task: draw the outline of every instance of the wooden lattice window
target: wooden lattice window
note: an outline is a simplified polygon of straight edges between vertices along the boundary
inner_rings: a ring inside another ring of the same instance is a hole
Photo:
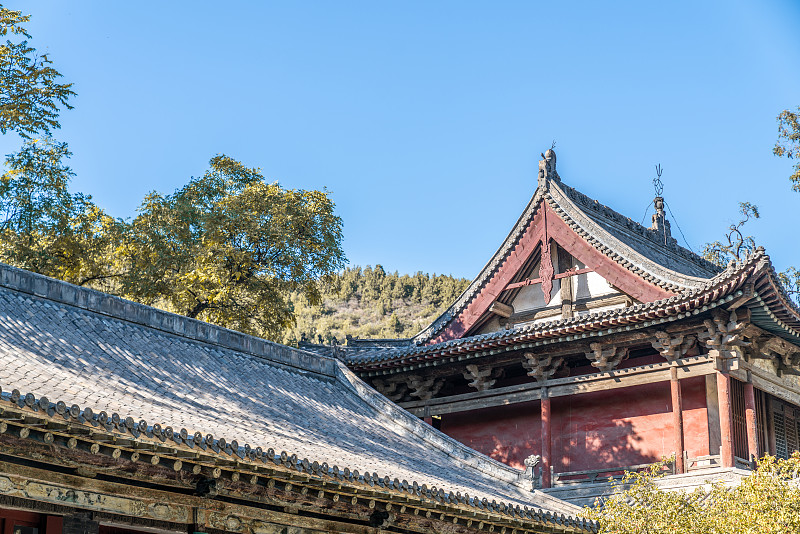
[[[800,423],[800,410],[790,405],[772,397],[773,430],[775,435],[775,452],[777,457],[786,459],[795,451],[797,451],[800,444],[798,438],[798,434]]]
[[[735,456],[749,461],[747,434],[744,394],[744,384],[736,380],[731,380],[732,421],[733,425],[733,451]]]
[[[755,390],[756,412],[757,427],[758,447],[758,457],[764,456],[768,452],[770,451],[767,424],[768,419],[767,415],[768,405],[767,407],[768,399],[767,394],[760,390]]]

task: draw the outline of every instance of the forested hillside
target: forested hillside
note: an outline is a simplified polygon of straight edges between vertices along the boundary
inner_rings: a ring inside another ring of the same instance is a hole
[[[419,272],[413,275],[393,273],[386,273],[381,265],[347,268],[333,277],[329,283],[322,285],[322,304],[314,307],[298,292],[291,293],[291,301],[297,321],[295,327],[285,330],[283,342],[294,346],[304,336],[308,341],[329,343],[334,337],[343,344],[346,336],[381,338],[400,338],[412,336],[426,326],[455,300],[466,288],[471,281],[446,275],[431,275]]]

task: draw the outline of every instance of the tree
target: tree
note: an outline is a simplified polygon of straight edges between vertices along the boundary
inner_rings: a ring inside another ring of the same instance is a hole
[[[151,192],[132,223],[109,217],[84,194],[69,194],[68,185],[73,173],[64,162],[70,155],[67,145],[49,139],[50,130],[58,128],[60,108],[71,109],[72,85],[59,83],[61,76],[46,54],[40,55],[27,42],[31,38],[24,26],[31,18],[0,6],[0,35],[10,37],[0,48],[0,133],[14,131],[27,140],[20,152],[7,157],[7,170],[0,179],[0,261],[81,285],[88,285],[183,314],[255,334],[273,336],[294,321],[293,308],[288,298],[291,291],[300,291],[310,302],[319,302],[318,282],[344,265],[345,259],[341,247],[341,219],[333,214],[333,204],[326,192],[282,189],[278,184],[266,184],[259,172],[222,155],[211,160],[211,170],[168,197]],[[37,132],[46,135],[43,140],[30,139]]]
[[[668,492],[657,487],[659,464],[642,473],[629,473],[617,487],[619,492],[599,507],[586,511],[589,516],[599,521],[602,534],[671,534],[676,532],[698,534],[732,534],[736,533],[789,534],[800,532],[800,487],[797,482],[800,471],[800,455],[796,451],[790,459],[784,460],[767,456],[758,462],[758,468],[737,486],[730,488],[718,483],[707,489],[699,488],[692,492]]]
[[[797,107],[797,113],[792,112],[788,109],[781,112],[777,118],[779,124],[778,131],[778,141],[773,149],[773,153],[780,158],[784,156],[790,159],[796,158],[800,160],[800,119],[797,117],[800,112],[800,107]],[[793,184],[793,190],[800,192],[800,161],[794,165],[794,171],[790,179]]]
[[[159,305],[178,313],[242,331],[274,338],[295,320],[288,298],[291,291],[298,290],[312,303],[320,302],[319,281],[342,267],[346,261],[341,246],[341,219],[334,214],[334,205],[326,192],[285,189],[276,183],[267,184],[258,169],[247,168],[234,159],[222,155],[211,159],[209,171],[167,197],[154,192],[147,196],[125,237],[120,257],[123,267],[120,291],[123,296],[148,304]]]
[[[413,336],[443,312],[469,284],[470,280],[444,275],[431,275],[419,272],[412,275],[387,272],[382,266],[362,267],[355,266],[343,269],[322,285],[322,306],[311,306],[305,298],[293,291],[290,297],[297,323],[284,332],[281,341],[290,344],[302,339],[316,339],[319,334],[325,339],[345,339],[349,336],[358,338],[373,337],[406,338]],[[422,299],[422,293],[433,296],[434,300]],[[437,286],[434,291],[427,286]]]
[[[755,251],[756,245],[753,236],[745,236],[742,232],[742,228],[751,218],[756,219],[760,218],[758,207],[748,202],[740,202],[739,208],[742,218],[735,224],[731,224],[728,231],[725,235],[725,242],[719,241],[705,244],[702,253],[703,257],[715,264],[723,267],[733,260],[740,261],[748,254]]]
[[[777,117],[778,125],[778,139],[772,152],[777,156],[800,160],[800,119],[798,118],[798,114],[787,109],[781,112]],[[797,301],[800,296],[800,272],[795,267],[791,266],[778,275],[787,293]],[[790,179],[794,191],[800,192],[800,161],[798,161],[794,166]],[[796,109],[800,113],[800,106]]]
[[[8,156],[6,162],[7,170],[0,177],[0,261],[80,285],[90,284],[103,289],[101,282],[113,277],[111,259],[123,229],[123,222],[110,217],[93,203],[90,196],[69,193],[68,185],[73,173],[64,161],[71,155],[66,144],[46,139],[27,141],[19,152]]]
[[[68,102],[75,93],[71,90],[72,84],[62,84],[57,81],[63,76],[52,67],[52,63],[47,54],[39,55],[34,47],[29,46],[27,39],[32,39],[23,26],[31,17],[0,6],[0,36],[24,38],[17,42],[7,39],[5,44],[0,45],[0,132],[15,131],[25,139],[38,132],[49,134],[51,130],[59,128],[58,116],[61,107],[72,109]]]

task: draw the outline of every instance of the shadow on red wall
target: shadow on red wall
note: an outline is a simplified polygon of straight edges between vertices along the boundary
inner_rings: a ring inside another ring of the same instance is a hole
[[[551,434],[554,472],[560,472],[630,466],[655,462],[673,453],[675,447],[670,388],[668,381],[654,384],[553,398],[551,404],[553,416]],[[540,402],[534,401],[442,416],[441,430],[457,440],[506,464],[523,470],[526,456],[541,453]],[[690,455],[707,454],[707,433],[704,379],[700,377],[682,381],[686,447]]]

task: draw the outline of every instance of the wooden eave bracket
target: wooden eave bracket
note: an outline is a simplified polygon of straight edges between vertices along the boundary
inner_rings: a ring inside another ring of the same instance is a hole
[[[542,355],[526,352],[524,355],[525,359],[522,363],[523,367],[527,370],[527,375],[532,377],[539,383],[544,383],[555,374],[564,362],[564,357],[556,357],[554,354]]]
[[[462,373],[463,377],[469,382],[469,386],[479,391],[485,391],[491,388],[504,373],[503,368],[496,368],[492,366],[479,366],[475,364],[470,364],[465,367],[466,370]]]
[[[666,331],[661,330],[654,332],[655,341],[651,341],[651,346],[656,350],[669,362],[673,362],[681,358],[696,345],[697,339],[695,335],[675,334],[671,334]]]
[[[749,345],[744,352],[745,356],[749,358],[764,359],[772,362],[775,372],[779,377],[784,374],[800,376],[800,347],[793,344],[752,324],[748,324],[743,332],[743,336],[747,338]]]
[[[602,372],[608,372],[616,369],[621,362],[628,358],[629,354],[629,348],[611,345],[607,345],[600,343],[592,343],[590,346],[591,352],[584,353],[590,361],[590,365]]]

